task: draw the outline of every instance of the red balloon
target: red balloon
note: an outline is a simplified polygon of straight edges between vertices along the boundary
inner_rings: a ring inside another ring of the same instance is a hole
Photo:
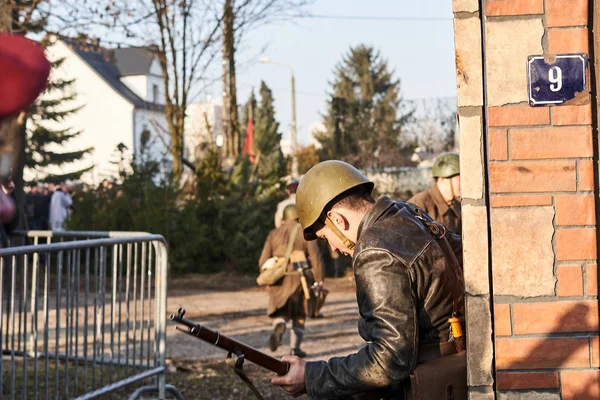
[[[0,118],[22,111],[32,104],[40,94],[45,89],[50,71],[50,62],[45,58],[44,50],[39,44],[20,35],[6,34],[0,34]]]

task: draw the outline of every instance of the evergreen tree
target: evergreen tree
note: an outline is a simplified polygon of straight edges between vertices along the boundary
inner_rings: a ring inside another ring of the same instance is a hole
[[[260,92],[260,103],[258,108],[254,114],[254,130],[253,135],[257,166],[257,177],[266,185],[275,184],[285,173],[283,158],[280,146],[281,136],[279,132],[279,124],[275,119],[275,113],[272,92],[265,83],[261,81]]]
[[[371,47],[361,45],[352,49],[336,67],[326,114],[324,118],[326,131],[315,136],[323,146],[321,158],[333,158],[345,160],[360,168],[371,168],[404,165],[410,164],[409,157],[412,149],[402,147],[400,139],[402,127],[411,117],[412,112],[402,112],[403,104],[400,92],[400,82],[392,76],[387,64],[378,51]]]
[[[49,82],[46,91],[47,96],[43,96],[30,108],[29,119],[27,127],[27,145],[25,149],[25,168],[36,174],[36,179],[48,182],[60,182],[66,180],[78,180],[82,174],[92,169],[93,165],[73,172],[62,174],[54,174],[47,172],[49,167],[60,167],[81,159],[86,154],[92,151],[92,147],[76,151],[64,152],[59,150],[64,144],[80,135],[82,131],[76,131],[71,128],[56,129],[54,125],[64,122],[70,116],[78,111],[82,107],[69,107],[64,104],[74,100],[76,96],[74,93],[68,94],[75,80],[68,80],[54,79]],[[52,69],[60,68],[65,58],[52,61]],[[41,43],[47,45],[47,39]]]

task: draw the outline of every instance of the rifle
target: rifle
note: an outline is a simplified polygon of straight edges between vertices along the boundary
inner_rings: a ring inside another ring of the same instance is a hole
[[[289,369],[289,363],[279,360],[252,347],[240,342],[218,332],[184,318],[185,309],[179,308],[177,314],[170,314],[170,319],[175,322],[186,327],[186,329],[176,325],[176,329],[225,350],[229,353],[229,358],[232,354],[236,356],[235,364],[235,368],[242,369],[244,358],[279,375],[285,375]]]

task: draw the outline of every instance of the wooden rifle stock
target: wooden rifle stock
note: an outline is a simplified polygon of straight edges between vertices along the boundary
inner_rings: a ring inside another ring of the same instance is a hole
[[[186,310],[180,307],[177,314],[170,314],[170,319],[177,323],[185,326],[185,329],[176,325],[176,329],[232,353],[237,356],[241,356],[250,361],[279,375],[285,375],[289,369],[289,363],[277,359],[254,348],[231,338],[211,329],[183,318]]]

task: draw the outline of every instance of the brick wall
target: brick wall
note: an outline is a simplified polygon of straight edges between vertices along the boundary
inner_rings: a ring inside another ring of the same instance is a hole
[[[594,196],[592,109],[587,95],[575,105],[547,107],[529,107],[528,102],[526,72],[527,56],[560,53],[589,53],[588,32],[588,0],[486,0],[484,5],[486,93],[480,85],[479,90],[486,100],[487,126],[481,127],[483,139],[476,134],[477,128],[470,124],[464,125],[462,119],[477,114],[479,81],[469,85],[469,76],[483,67],[472,60],[465,62],[478,46],[481,52],[481,35],[474,26],[479,20],[479,1],[454,0],[458,95],[460,126],[462,184],[468,195],[463,199],[465,268],[468,343],[485,356],[494,344],[495,382],[499,399],[600,399],[600,361],[597,275],[596,200]],[[495,398],[487,378],[493,374],[486,362],[477,361],[477,355],[469,349],[469,382],[471,399]],[[490,312],[486,308],[493,303],[493,339],[483,330]],[[482,259],[490,253],[493,288],[489,287],[488,262]],[[486,143],[487,158],[472,151]],[[482,240],[482,229],[492,228],[490,240]],[[489,191],[489,204],[476,192],[480,189]],[[489,172],[488,189],[480,168]],[[488,300],[493,291],[493,302]]]

